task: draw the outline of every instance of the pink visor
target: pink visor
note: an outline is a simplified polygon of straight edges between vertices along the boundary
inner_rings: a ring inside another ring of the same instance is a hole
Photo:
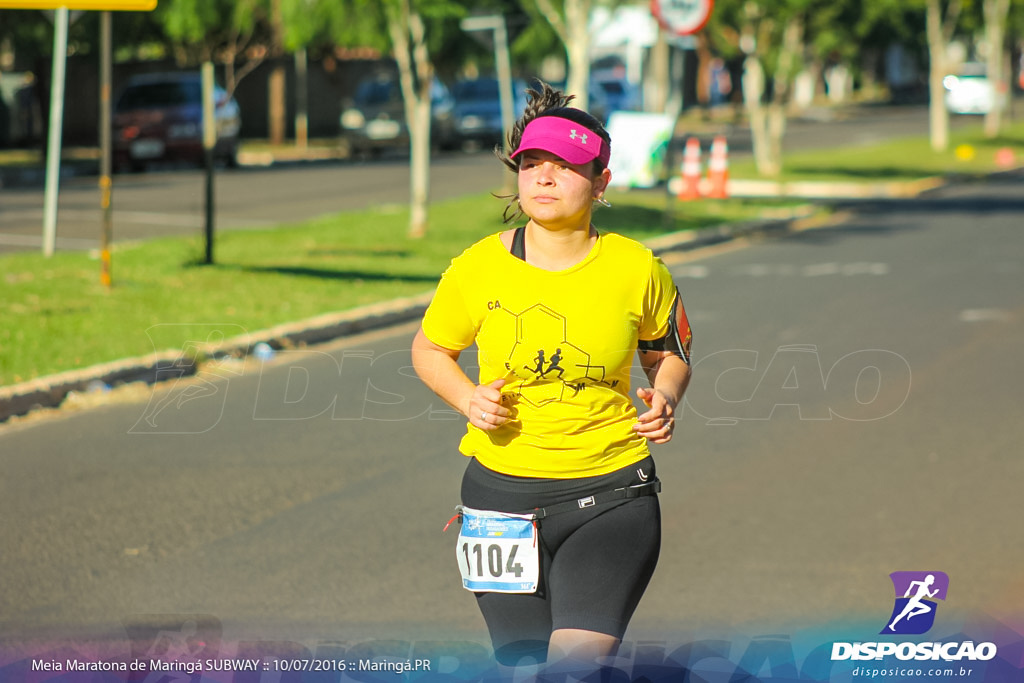
[[[512,154],[512,158],[529,149],[536,149],[549,152],[572,164],[584,164],[597,159],[603,168],[608,166],[611,151],[600,136],[582,125],[568,119],[552,116],[542,116],[532,120],[525,128],[519,146]]]

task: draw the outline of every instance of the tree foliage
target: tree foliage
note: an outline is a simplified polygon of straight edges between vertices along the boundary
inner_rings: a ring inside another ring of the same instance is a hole
[[[578,95],[578,103],[585,107],[589,77],[588,18],[595,4],[615,5],[621,0],[160,0],[155,12],[115,13],[119,52],[139,55],[138,45],[157,46],[156,54],[172,54],[185,67],[211,59],[224,67],[229,90],[266,58],[302,50],[331,52],[336,46],[372,48],[392,55],[402,71],[410,128],[416,131],[434,74],[454,78],[469,58],[485,65],[491,64],[491,50],[460,31],[459,20],[470,14],[502,14],[511,17],[512,57],[523,69],[535,71],[543,58],[560,51],[566,55],[569,68],[568,89]],[[1011,45],[1018,51],[1024,27],[1024,3],[1019,0],[718,0],[700,43],[720,56],[745,60],[745,103],[755,130],[755,150],[766,173],[779,167],[780,142],[798,71],[810,72],[816,84],[829,67],[843,64],[864,83],[880,72],[885,49],[894,42],[908,47],[911,53],[927,53],[933,146],[943,149],[949,136],[941,79],[953,66],[948,51],[951,40],[965,44],[968,58],[988,61],[988,72],[1005,88],[1015,72],[1008,70]],[[5,9],[0,14],[0,41],[17,56],[15,69],[38,70],[52,49],[53,26],[42,11]],[[85,12],[70,24],[69,53],[86,55],[96,49],[98,12]],[[999,131],[998,115],[987,120],[990,135]]]
[[[715,4],[714,20],[707,32],[726,46],[726,52],[743,55],[744,72],[742,83],[743,99],[750,123],[756,164],[760,173],[771,177],[781,173],[781,144],[795,76],[804,66],[815,25],[811,17],[818,8],[816,0],[721,0]]]
[[[462,37],[458,30],[458,20],[467,15],[467,7],[452,0],[350,0],[337,3],[338,12],[330,26],[336,32],[331,37],[338,45],[385,45],[397,64],[405,109],[405,116],[410,135],[410,219],[409,236],[419,238],[426,234],[428,221],[431,112],[431,90],[436,72],[436,61],[454,36]],[[347,23],[341,15],[353,21]]]
[[[574,105],[586,110],[589,103],[590,61],[590,44],[589,19],[595,4],[594,0],[523,0],[533,6],[546,20],[563,45],[565,51],[568,69],[565,91],[575,96]]]
[[[254,69],[272,53],[275,37],[271,22],[271,0],[165,0],[158,5],[154,15],[172,44],[175,57],[179,64],[193,66],[209,60],[221,64],[225,69],[227,90],[232,93],[240,80]]]

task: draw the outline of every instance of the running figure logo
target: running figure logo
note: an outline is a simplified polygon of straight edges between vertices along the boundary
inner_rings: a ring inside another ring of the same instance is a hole
[[[933,625],[937,607],[935,599],[945,600],[948,591],[949,579],[945,573],[936,571],[926,572],[906,572],[895,572],[890,575],[896,594],[895,604],[887,626],[879,633],[886,634],[917,635],[926,633]]]
[[[558,348],[551,357],[546,368],[544,367],[545,363],[545,353],[543,349],[538,350],[537,356],[533,359],[537,367],[523,366],[528,370],[536,374],[539,378],[545,378],[549,372],[557,371],[559,379],[563,378],[565,370],[561,367],[560,362],[562,359],[562,349]]]
[[[595,363],[590,353],[571,341],[570,326],[564,315],[542,304],[534,304],[518,314],[506,308],[496,309],[513,317],[512,327],[505,330],[514,333],[514,342],[505,356],[504,367],[511,382],[504,390],[515,396],[515,401],[523,401],[535,407],[541,407],[551,403],[570,400],[589,387],[614,388],[620,380],[606,380],[604,364]]]

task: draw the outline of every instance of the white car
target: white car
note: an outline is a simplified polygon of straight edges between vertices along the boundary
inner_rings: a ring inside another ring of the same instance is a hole
[[[986,75],[983,67],[967,68],[971,65],[966,65],[960,73],[947,75],[943,80],[943,84],[946,89],[945,103],[949,112],[959,114],[986,114],[997,106],[1004,106],[1004,98],[998,93],[994,83]]]

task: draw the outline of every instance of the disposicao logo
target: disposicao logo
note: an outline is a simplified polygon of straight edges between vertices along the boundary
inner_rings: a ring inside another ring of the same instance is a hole
[[[932,628],[936,615],[938,600],[946,600],[950,580],[945,573],[937,571],[902,571],[890,574],[895,592],[895,602],[891,615],[880,635],[922,635]],[[955,642],[833,642],[831,659],[835,661],[848,660],[881,660],[886,657],[893,656],[900,660],[938,661],[988,661],[997,655],[997,646],[990,642],[975,643],[971,641]]]
[[[893,612],[881,634],[919,635],[928,632],[932,627],[936,616],[937,600],[946,600],[949,583],[949,578],[944,572],[934,571],[925,572],[901,571],[890,574],[896,596]]]

